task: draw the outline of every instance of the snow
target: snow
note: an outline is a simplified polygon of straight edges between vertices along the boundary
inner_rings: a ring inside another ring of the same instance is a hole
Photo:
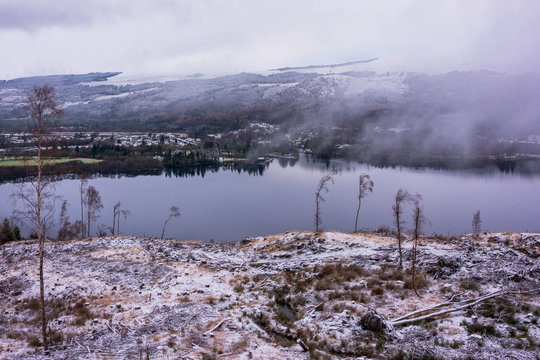
[[[50,349],[52,358],[138,358],[148,344],[150,358],[201,358],[203,354],[215,355],[222,359],[309,359],[309,354],[293,341],[283,339],[303,331],[307,340],[324,353],[350,352],[355,355],[355,346],[374,347],[372,334],[359,326],[359,317],[372,309],[390,319],[446,301],[453,295],[466,299],[511,285],[523,289],[538,287],[540,271],[530,271],[539,260],[530,257],[522,244],[534,245],[540,234],[485,233],[475,240],[471,235],[443,243],[429,238],[422,239],[418,252],[418,269],[429,274],[439,258],[460,259],[459,269],[441,278],[431,278],[427,287],[420,289],[422,299],[403,287],[405,280],[382,277],[395,271],[398,258],[396,238],[364,233],[355,234],[330,231],[318,233],[292,231],[287,233],[246,239],[239,244],[215,244],[129,237],[116,237],[46,243],[45,272],[46,296],[48,300],[70,306],[77,301],[85,302],[92,316],[82,325],[73,325],[74,315],[67,310],[51,319],[50,326],[64,335],[64,340]],[[39,339],[39,330],[31,320],[38,314],[21,307],[27,300],[38,297],[37,245],[32,241],[6,244],[0,247],[0,335],[0,359],[48,358],[28,343],[31,333]],[[475,353],[478,341],[486,344],[485,359],[514,355],[524,359],[534,359],[533,351],[524,349],[504,349],[502,344],[513,339],[469,334],[463,323],[472,321],[466,311],[462,311],[432,321],[427,328],[415,325],[399,328],[385,340],[384,350],[389,354],[397,349],[408,349],[412,346],[433,348],[434,336],[442,343],[464,344],[458,349],[441,345],[434,348],[445,359],[466,353]],[[346,281],[338,274],[327,284],[313,285],[324,278],[321,268],[337,265],[358,265],[366,273]],[[526,326],[531,337],[539,337],[534,305],[526,313],[516,315]],[[288,287],[284,300],[293,316],[289,323],[279,318],[278,293]],[[478,279],[478,290],[459,289],[463,280]],[[404,241],[403,248],[405,267],[410,265],[411,241]],[[530,304],[539,304],[538,293],[520,297]],[[294,290],[295,286],[308,278],[315,282],[304,290]],[[381,294],[373,293],[373,281],[384,283]],[[514,284],[509,276],[520,273],[525,277]],[[509,248],[503,244],[515,240],[515,247]],[[6,335],[14,334],[21,337],[17,342]],[[483,319],[478,311],[478,321],[489,322],[493,319]]]
[[[137,91],[127,92],[115,95],[107,95],[99,96],[93,99],[94,101],[111,100],[109,99],[121,98],[126,97],[131,95],[142,94],[150,92],[155,90],[159,88],[155,87],[154,88],[146,89]]]
[[[73,106],[84,104],[85,105],[89,104],[89,101],[81,101],[77,102],[64,102],[64,103],[60,105],[60,108],[64,109],[68,107]]]
[[[85,83],[83,85],[93,86],[112,85],[120,86],[131,85],[138,85],[150,83],[164,83],[172,81],[191,79],[213,79],[221,75],[209,74],[192,74],[188,75],[168,74],[137,74],[123,73],[116,76],[109,78],[105,81],[100,81]]]
[[[299,85],[298,81],[293,83],[289,83],[275,84],[270,83],[258,84],[259,87],[268,88],[264,93],[263,95],[263,99],[273,98],[274,97],[278,95],[284,91],[288,89],[297,87]]]

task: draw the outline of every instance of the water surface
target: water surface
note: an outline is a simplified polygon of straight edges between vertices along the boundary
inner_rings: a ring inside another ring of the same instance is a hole
[[[100,191],[104,206],[100,217],[92,228],[93,233],[97,233],[97,225],[112,226],[113,205],[120,200],[122,208],[131,210],[131,216],[121,220],[120,232],[124,235],[159,237],[171,206],[176,205],[181,209],[181,217],[173,219],[167,225],[165,236],[178,239],[237,241],[245,237],[278,233],[290,230],[312,230],[314,226],[315,190],[320,178],[334,168],[342,169],[341,175],[335,177],[335,183],[330,185],[322,207],[322,227],[327,230],[353,231],[357,201],[358,175],[364,173],[370,174],[375,184],[373,192],[363,199],[358,223],[363,229],[372,230],[382,226],[393,228],[393,222],[391,205],[396,191],[400,188],[423,195],[423,206],[430,224],[425,227],[424,233],[458,234],[471,231],[472,214],[480,209],[483,230],[498,231],[540,231],[540,176],[518,173],[504,173],[496,169],[451,171],[427,169],[381,168],[335,160],[325,164],[302,156],[294,165],[286,161],[273,160],[269,165],[250,172],[220,169],[193,176],[178,177],[171,175],[124,177],[126,176],[100,177],[88,180],[90,184]],[[80,217],[79,180],[63,180],[56,183],[56,193],[69,201],[72,222]],[[11,216],[12,208],[9,197],[14,189],[14,184],[2,184],[0,188],[1,218]],[[412,209],[406,209],[404,217],[408,229],[412,224]],[[54,228],[50,234],[54,236]]]

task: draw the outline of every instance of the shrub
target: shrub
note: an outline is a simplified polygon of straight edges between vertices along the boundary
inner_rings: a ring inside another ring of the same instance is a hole
[[[83,300],[78,300],[71,308],[72,312],[75,316],[72,323],[74,325],[81,326],[85,325],[86,321],[92,317],[92,315],[90,311],[86,305],[85,307],[85,301]]]
[[[465,280],[460,283],[460,287],[465,290],[478,291],[479,291],[480,287],[479,287],[478,283],[475,282],[471,280]]]
[[[30,336],[26,338],[28,344],[33,347],[39,347],[41,346],[41,342],[37,336]]]
[[[376,286],[371,289],[371,294],[374,295],[383,295],[384,293],[384,289],[380,286]]]
[[[478,322],[465,322],[461,323],[466,327],[469,334],[473,333],[488,336],[493,336],[500,337],[501,335],[496,329],[493,323],[484,325]]]
[[[430,282],[425,275],[426,274],[420,274],[415,278],[416,284],[416,288],[419,289],[427,288],[430,284]],[[411,278],[407,278],[404,283],[404,289],[413,289],[413,283]]]

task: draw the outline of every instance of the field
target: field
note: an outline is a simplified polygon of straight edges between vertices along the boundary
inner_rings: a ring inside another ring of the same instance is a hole
[[[24,165],[33,166],[37,166],[37,158],[33,157],[30,159],[8,157],[4,159],[0,160],[0,166],[26,166]],[[68,162],[73,161],[81,161],[84,163],[97,163],[103,160],[87,158],[73,158],[63,157],[61,158],[47,158],[43,160],[45,164],[56,164]]]

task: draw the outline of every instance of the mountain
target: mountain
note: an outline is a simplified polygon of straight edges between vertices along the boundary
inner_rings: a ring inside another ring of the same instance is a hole
[[[271,123],[279,123],[290,119],[291,113],[308,109],[317,104],[338,102],[342,97],[349,98],[353,92],[364,91],[364,80],[369,79],[368,88],[372,91],[388,93],[382,97],[387,97],[401,86],[392,76],[378,77],[373,73],[345,72],[322,73],[291,71],[276,71],[265,75],[244,73],[210,78],[190,78],[161,82],[149,82],[137,84],[110,85],[106,80],[120,73],[95,73],[83,75],[60,75],[9,80],[0,84],[0,123],[5,129],[24,117],[23,107],[26,93],[32,86],[47,83],[56,88],[58,101],[65,107],[65,123],[90,127],[110,127],[125,128],[161,126],[176,128],[193,126],[193,117],[204,124],[207,119],[215,125],[217,119],[227,120],[230,116],[254,118]],[[347,65],[355,65],[351,63],[333,68],[347,70]]]
[[[118,72],[77,75],[60,75],[9,80],[0,83],[0,129],[6,132],[25,128],[25,94],[34,85],[49,83],[56,88],[58,101],[65,110],[64,128],[80,131],[115,130],[182,131],[194,133],[198,136],[236,130],[254,123],[266,123],[282,127],[284,134],[291,134],[291,130],[322,133],[323,138],[333,138],[339,135],[339,144],[357,145],[355,156],[365,151],[366,147],[377,152],[424,154],[432,152],[439,154],[484,154],[495,155],[518,152],[539,153],[538,143],[525,140],[540,134],[540,103],[536,100],[540,94],[540,74],[504,74],[486,71],[453,72],[435,75],[393,72],[378,73],[368,70],[369,60],[349,63],[270,70],[263,73],[247,73],[210,77],[199,74],[189,77],[130,79]],[[500,148],[501,141],[513,144]],[[520,141],[519,149],[511,148]]]

